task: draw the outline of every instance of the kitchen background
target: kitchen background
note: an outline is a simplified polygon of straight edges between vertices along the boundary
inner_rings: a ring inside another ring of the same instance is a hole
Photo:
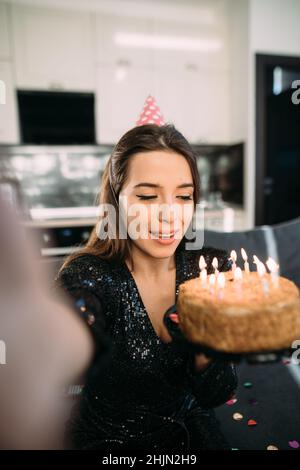
[[[0,1],[0,186],[12,197],[19,198],[27,215],[26,222],[38,236],[43,256],[63,255],[87,239],[96,219],[95,199],[103,169],[113,147],[120,137],[134,125],[149,94],[155,97],[166,121],[171,122],[187,137],[197,152],[202,194],[201,203],[205,210],[205,228],[225,232],[248,230],[259,225],[280,223],[300,217],[299,179],[300,175],[300,105],[292,103],[293,82],[300,78],[300,0],[12,0]]]

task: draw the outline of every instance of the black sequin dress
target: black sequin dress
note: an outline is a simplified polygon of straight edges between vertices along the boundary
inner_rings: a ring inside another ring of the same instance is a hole
[[[231,449],[221,432],[213,408],[223,403],[233,395],[237,386],[237,378],[234,365],[218,359],[213,361],[204,371],[194,371],[194,355],[187,349],[179,348],[174,341],[165,344],[156,334],[146,310],[133,277],[125,262],[121,263],[108,262],[94,255],[85,254],[71,262],[55,279],[54,288],[62,288],[69,293],[76,309],[88,324],[96,343],[96,352],[90,367],[80,400],[74,407],[66,429],[66,447],[80,449],[96,449],[111,450],[118,449],[179,452],[206,449]],[[210,273],[213,256],[218,256],[220,270],[228,270],[231,266],[225,251],[208,248],[201,250],[176,250],[176,299],[180,283],[199,275],[199,256],[204,255]]]

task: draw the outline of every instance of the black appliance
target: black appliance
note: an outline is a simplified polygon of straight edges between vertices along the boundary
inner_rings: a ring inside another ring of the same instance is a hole
[[[19,113],[21,140],[23,144],[71,144],[95,144],[95,98],[94,93],[41,91],[17,90],[17,97]]]

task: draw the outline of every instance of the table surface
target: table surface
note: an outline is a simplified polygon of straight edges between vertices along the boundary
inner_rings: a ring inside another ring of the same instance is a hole
[[[239,384],[236,396],[238,401],[230,406],[226,404],[216,408],[216,414],[220,421],[222,430],[233,448],[244,450],[266,450],[268,445],[273,445],[283,450],[297,450],[290,447],[289,441],[300,441],[300,365],[287,365],[281,362],[272,364],[258,365],[253,365],[242,363],[238,365]],[[232,418],[234,413],[240,413],[243,417],[242,421],[236,421]],[[251,427],[246,423],[250,418],[258,422],[256,426]],[[291,367],[298,369],[296,374],[290,374]],[[248,383],[248,388],[243,384]],[[297,384],[297,375],[299,379]]]

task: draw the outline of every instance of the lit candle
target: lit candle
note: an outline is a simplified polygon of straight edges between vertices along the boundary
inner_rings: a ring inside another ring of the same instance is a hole
[[[236,265],[237,255],[235,250],[232,250],[230,254],[230,258],[228,259],[232,260],[233,264],[232,265],[232,271],[235,271],[236,267]]]
[[[212,265],[215,270],[215,276],[217,277],[219,272],[218,269],[218,259],[215,257],[214,256],[212,263]]]
[[[249,269],[248,257],[246,252],[243,247],[242,249],[241,247],[241,254],[244,261],[244,269],[246,273],[249,273],[250,270]]]
[[[272,284],[275,288],[278,288],[279,284],[279,266],[270,256],[266,262],[266,264],[271,274]]]
[[[243,277],[241,268],[237,267],[236,268],[234,271],[234,280],[236,284],[236,288],[239,295],[241,295],[242,291],[242,283],[241,285],[242,279]]]
[[[224,273],[219,273],[218,277],[217,278],[217,283],[219,290],[219,298],[222,299],[223,299],[224,295],[225,280],[225,276]]]
[[[203,256],[201,254],[199,262],[199,267],[201,271],[200,273],[200,277],[202,285],[202,287],[205,287],[207,282],[207,272],[206,267],[207,265]]]
[[[234,275],[234,280],[240,281],[241,279],[242,281],[242,272],[241,268],[237,267],[235,270]]]
[[[266,296],[269,292],[269,285],[267,280],[265,279],[266,269],[265,265],[259,260],[257,256],[254,255],[254,263],[255,263],[257,267],[257,271],[261,279],[264,293]]]
[[[257,265],[258,263],[259,265],[260,261],[256,255],[253,255],[253,263]]]
[[[202,287],[205,287],[207,282],[207,271],[208,270],[205,269],[201,270],[201,271],[200,275]]]
[[[213,294],[214,293],[214,289],[216,281],[216,277],[215,274],[211,274],[209,277],[210,292]]]

